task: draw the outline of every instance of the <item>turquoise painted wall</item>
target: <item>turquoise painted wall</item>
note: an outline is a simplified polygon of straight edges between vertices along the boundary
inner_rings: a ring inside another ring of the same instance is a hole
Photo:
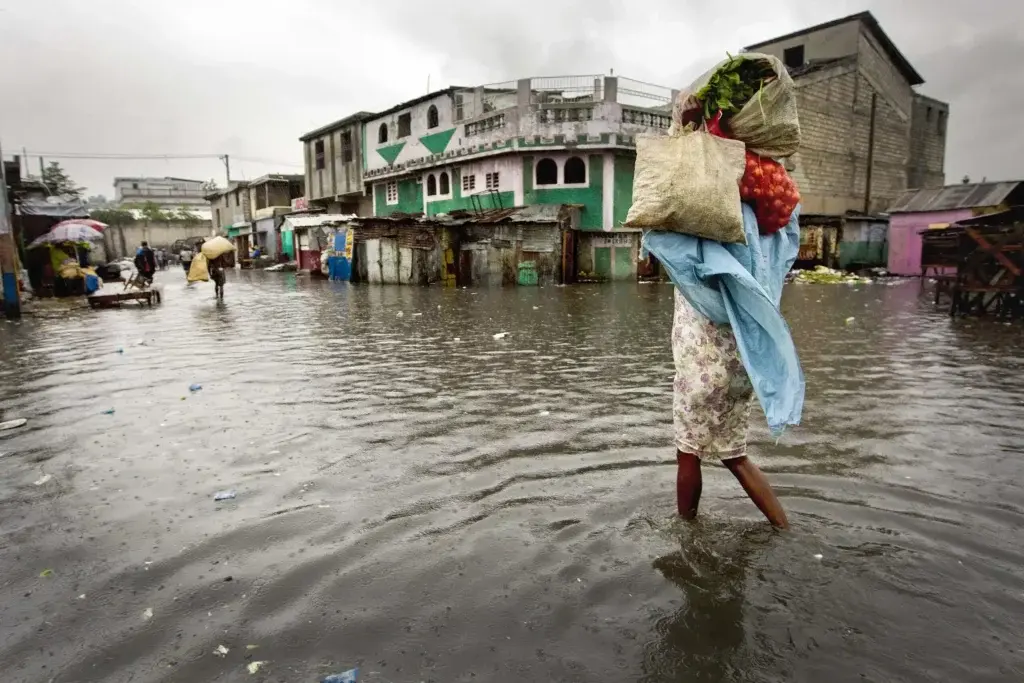
[[[579,204],[583,206],[580,217],[580,227],[584,230],[603,230],[603,157],[597,153],[589,157],[588,188],[563,188],[543,189],[534,187],[534,169],[535,157],[525,156],[523,160],[523,176],[524,204]]]
[[[289,260],[295,260],[294,239],[294,235],[293,231],[288,231],[282,230],[281,234],[282,246],[282,250],[287,256]]]
[[[423,209],[423,188],[415,179],[399,179],[398,184],[398,203],[394,205],[387,204],[386,197],[386,183],[378,183],[374,185],[375,216],[384,216],[396,213],[421,213]]]
[[[621,228],[632,202],[632,194],[635,164],[635,157],[620,156],[616,155],[614,159],[613,212],[613,225],[615,229]]]

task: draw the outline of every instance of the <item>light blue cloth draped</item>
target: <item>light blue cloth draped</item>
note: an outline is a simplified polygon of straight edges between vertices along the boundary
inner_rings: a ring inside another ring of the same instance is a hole
[[[799,424],[804,400],[805,388],[804,377],[789,329],[779,309],[784,279],[798,256],[800,237],[798,219],[800,207],[795,210],[788,225],[772,235],[760,236],[752,207],[743,203],[743,218],[747,244],[726,244],[673,232],[649,231],[643,237],[643,251],[654,255],[662,264],[673,283],[696,310],[714,322],[732,326],[742,360],[774,436],[780,435],[786,426]]]

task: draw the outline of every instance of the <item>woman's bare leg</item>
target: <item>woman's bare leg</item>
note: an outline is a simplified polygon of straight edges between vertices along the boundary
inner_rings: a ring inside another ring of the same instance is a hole
[[[788,521],[785,512],[767,479],[760,469],[745,456],[723,460],[723,463],[737,479],[749,497],[773,526],[782,529],[788,528]]]
[[[677,451],[678,468],[677,473],[677,497],[678,513],[683,519],[690,520],[694,519],[696,515],[702,490],[702,477],[699,458],[693,454]]]

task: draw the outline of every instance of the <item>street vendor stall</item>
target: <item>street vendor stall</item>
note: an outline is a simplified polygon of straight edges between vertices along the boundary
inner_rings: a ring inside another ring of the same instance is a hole
[[[102,240],[102,231],[107,225],[94,221],[84,221],[76,219],[59,223],[48,232],[34,240],[26,249],[31,253],[45,251],[46,257],[42,264],[42,275],[38,293],[42,296],[52,295],[57,297],[83,295],[92,293],[101,286],[95,270],[89,266],[89,254],[92,244]]]

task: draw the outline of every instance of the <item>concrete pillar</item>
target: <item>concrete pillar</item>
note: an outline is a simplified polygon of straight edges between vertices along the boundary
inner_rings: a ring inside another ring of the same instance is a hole
[[[519,79],[517,82],[517,106],[521,108],[529,107],[531,103],[531,79]]]
[[[617,102],[617,94],[618,78],[613,76],[604,77],[604,95],[603,100],[606,102]]]

